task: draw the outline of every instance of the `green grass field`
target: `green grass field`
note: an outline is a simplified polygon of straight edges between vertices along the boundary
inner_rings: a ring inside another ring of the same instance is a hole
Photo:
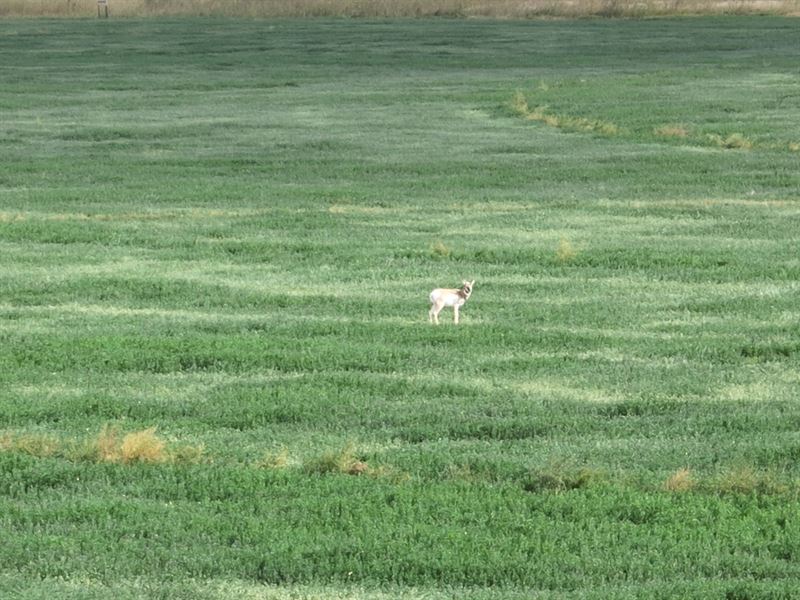
[[[338,20],[0,20],[0,596],[7,598],[792,598],[800,584],[800,51],[800,19],[741,17],[628,21]],[[437,328],[427,323],[429,290],[477,280],[456,328],[448,311]]]

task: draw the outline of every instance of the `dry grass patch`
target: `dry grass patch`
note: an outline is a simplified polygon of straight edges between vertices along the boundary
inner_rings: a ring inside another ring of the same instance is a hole
[[[149,0],[108,0],[109,12],[112,17],[195,16],[258,17],[262,18],[335,16],[380,17],[423,17],[430,16],[507,18],[576,17],[633,17],[679,15],[757,14],[800,15],[800,7],[795,0],[494,0],[490,2],[483,0],[294,0],[290,2],[281,0]],[[0,16],[29,16],[84,17],[97,15],[97,0],[0,0]]]
[[[156,428],[152,427],[144,430],[127,434],[122,440],[120,447],[120,458],[122,462],[127,463],[137,462],[156,463],[166,462],[167,458],[165,450],[166,446],[165,442],[156,435]]]
[[[752,149],[754,145],[753,142],[740,133],[734,133],[725,137],[715,134],[710,134],[706,137],[714,144],[725,149],[733,149],[748,150]]]
[[[167,462],[168,457],[166,451],[166,443],[157,436],[155,427],[129,433],[121,437],[117,426],[105,425],[94,441],[93,449],[96,460],[102,462],[113,462],[132,463],[136,462],[155,463]]]
[[[517,91],[513,96],[509,105],[512,112],[516,115],[527,120],[542,123],[550,127],[571,132],[593,133],[608,136],[614,136],[620,133],[620,129],[615,123],[599,119],[592,119],[584,117],[551,113],[546,106],[539,106],[531,108],[524,93]]]
[[[527,117],[530,113],[530,109],[525,95],[520,90],[514,93],[510,102],[510,107],[513,113],[522,117]]]
[[[571,262],[577,257],[578,251],[567,238],[561,238],[556,251],[556,259],[559,263],[564,264]]]
[[[533,470],[522,480],[522,488],[526,491],[536,493],[547,492],[564,492],[588,487],[605,483],[611,481],[606,473],[600,470],[586,466],[577,466],[569,462],[555,461],[539,469]]]
[[[170,447],[157,433],[154,427],[122,435],[116,425],[105,425],[94,438],[65,440],[52,435],[36,434],[16,434],[7,432],[0,436],[0,451],[22,453],[41,458],[55,457],[73,461],[121,463],[125,464],[140,463],[160,463],[195,464],[205,460],[205,451],[203,446],[185,445]]]
[[[342,474],[358,476],[364,475],[376,478],[388,478],[397,483],[408,481],[411,476],[407,473],[398,471],[391,466],[381,465],[375,466],[369,464],[359,456],[355,446],[352,442],[348,442],[341,449],[324,453],[318,457],[307,460],[303,465],[303,470],[311,474]]]
[[[283,469],[288,467],[290,462],[288,449],[284,447],[280,451],[274,452],[267,452],[261,459],[256,462],[255,466],[260,468],[273,469]]]
[[[687,128],[681,125],[665,125],[655,129],[654,134],[660,137],[671,138],[684,139],[689,137],[689,132]]]
[[[0,436],[0,451],[22,453],[41,458],[49,457],[57,455],[61,449],[61,444],[59,440],[53,436],[41,434],[17,435],[7,432]]]
[[[613,136],[619,134],[619,127],[615,124],[611,122],[598,119],[591,119],[579,116],[561,115],[549,113],[546,107],[537,107],[528,114],[526,119],[540,122],[550,127],[572,132],[577,132],[594,133],[606,136]]]
[[[98,461],[111,462],[118,460],[119,456],[119,429],[115,426],[105,425],[95,439],[93,448],[95,457]]]
[[[790,484],[771,471],[760,471],[748,466],[741,466],[733,468],[717,477],[712,483],[713,489],[719,493],[745,495],[755,494],[770,495],[779,495],[787,493],[791,488]]]
[[[452,255],[452,250],[445,244],[440,240],[435,241],[437,242],[432,243],[429,250],[432,258],[448,258]]]
[[[686,468],[681,468],[667,478],[663,486],[666,491],[675,492],[687,492],[692,490],[696,487],[696,482],[690,469]]]
[[[351,441],[339,450],[327,452],[316,458],[310,460],[305,463],[304,467],[307,472],[321,474],[334,473],[356,475],[364,474],[369,471],[369,467],[366,463],[359,459],[356,453],[355,446]]]

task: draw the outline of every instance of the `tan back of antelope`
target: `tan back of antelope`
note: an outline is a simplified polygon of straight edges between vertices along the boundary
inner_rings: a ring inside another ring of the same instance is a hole
[[[470,282],[464,280],[461,288],[457,289],[438,288],[433,290],[430,294],[431,307],[429,311],[429,322],[439,324],[438,315],[444,307],[452,307],[454,312],[454,323],[458,325],[459,319],[459,310],[471,296],[474,280]]]

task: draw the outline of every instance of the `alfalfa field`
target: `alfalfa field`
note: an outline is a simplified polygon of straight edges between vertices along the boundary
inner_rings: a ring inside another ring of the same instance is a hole
[[[18,598],[791,598],[800,584],[800,20],[780,17],[743,16],[630,20],[332,19],[6,19],[0,27],[0,596]],[[458,287],[465,278],[476,283],[457,326],[446,308],[437,327],[428,323],[428,295],[433,287]]]

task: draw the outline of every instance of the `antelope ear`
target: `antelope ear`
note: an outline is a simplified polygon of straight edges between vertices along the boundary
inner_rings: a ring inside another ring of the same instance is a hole
[[[470,284],[471,288],[474,284],[475,280],[472,280],[472,282]]]

